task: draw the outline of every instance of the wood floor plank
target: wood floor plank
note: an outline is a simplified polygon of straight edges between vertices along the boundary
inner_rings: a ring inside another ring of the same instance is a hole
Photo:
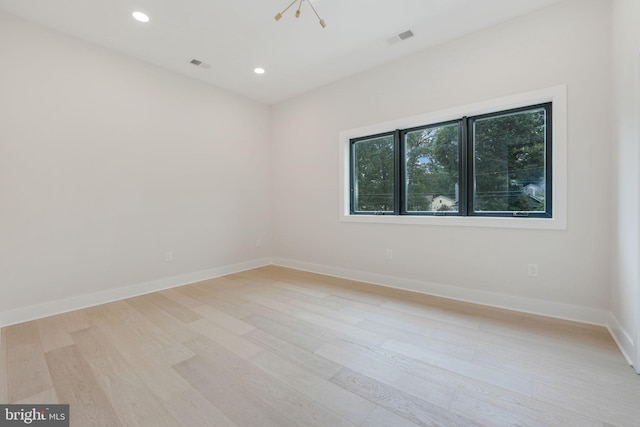
[[[46,354],[46,358],[58,398],[61,402],[70,404],[70,418],[74,425],[91,427],[114,426],[112,427],[124,426],[105,394],[94,377],[90,367],[80,354],[76,347],[73,345],[55,350]]]
[[[328,292],[315,290],[312,288],[297,285],[283,282],[278,282],[273,285],[275,286],[294,291],[303,294],[318,298],[323,298],[330,295]]]
[[[610,361],[595,357],[591,354],[570,348],[555,346],[544,345],[514,336],[503,336],[496,332],[482,330],[472,331],[467,328],[443,324],[432,332],[432,338],[460,345],[465,345],[478,351],[492,347],[504,349],[504,351],[513,350],[532,355],[536,357],[554,359],[574,363],[620,375],[627,376],[630,370],[628,365],[621,359],[616,359],[622,357],[617,349],[611,351]]]
[[[397,415],[385,409],[380,406],[376,406],[375,408],[369,416],[361,425],[361,427],[416,427],[419,425],[406,418]]]
[[[19,404],[49,404],[66,403],[59,401],[55,388],[53,387],[42,392],[28,397],[12,403]]]
[[[322,378],[326,379],[330,378],[341,369],[341,365],[321,357],[294,344],[260,329],[256,329],[242,336],[243,337],[272,352],[289,361]]]
[[[213,290],[209,287],[203,286],[199,283],[187,286],[183,286],[176,289],[178,293],[182,295],[189,300],[194,300],[200,302],[199,306],[204,305],[208,305],[214,302],[217,298],[217,297]]]
[[[254,303],[252,306],[255,313],[262,320],[273,322],[285,327],[290,331],[294,331],[296,334],[308,337],[308,341],[310,345],[317,344],[321,344],[336,339],[347,337],[331,330],[300,319],[291,314],[274,310]],[[259,328],[260,326],[254,325],[253,320],[254,316],[243,319],[247,322]],[[303,338],[299,337],[296,339],[302,342]]]
[[[194,285],[206,289],[210,293],[216,293],[223,292],[227,290],[235,290],[241,288],[246,284],[241,281],[233,281],[229,276],[224,276],[202,281]]]
[[[195,309],[196,312],[203,317],[213,322],[223,328],[235,334],[244,334],[256,328],[252,325],[247,323],[211,306],[206,305]]]
[[[386,297],[372,290],[375,290],[370,285],[366,286],[359,282],[336,278],[318,276],[310,281],[306,278],[291,280],[283,279],[282,281],[298,285],[308,285],[316,288],[325,289],[333,295],[349,300],[357,301],[373,305],[380,305],[388,300]]]
[[[258,354],[250,359],[250,362],[294,389],[298,392],[323,405],[341,417],[356,425],[360,425],[369,415],[375,407],[373,403],[330,382],[307,371],[269,351],[265,351]]]
[[[294,317],[299,313],[303,311],[302,309],[297,309],[267,296],[257,295],[249,295],[244,298],[256,304],[261,305],[279,313],[288,315]]]
[[[340,310],[341,311],[359,316],[365,319],[362,323],[369,321],[388,326],[398,328],[407,332],[428,337],[429,337],[437,330],[443,327],[449,326],[447,323],[440,320],[408,314],[402,311],[384,307],[374,306],[355,301],[349,304]]]
[[[413,301],[407,301],[394,300],[382,303],[380,307],[394,309],[403,313],[425,318],[429,320],[435,320],[462,326],[473,329],[479,329],[480,324],[477,320],[473,319],[464,318],[435,307],[427,306],[419,302]]]
[[[232,375],[243,389],[255,396],[288,418],[297,425],[321,427],[328,426],[341,427],[349,427],[354,425],[314,400],[298,392],[292,387],[279,380],[275,377],[236,355],[212,340],[202,337],[185,344],[191,349],[210,364]]]
[[[180,393],[190,389],[190,385],[179,375],[172,370],[168,369],[169,365],[159,358],[153,349],[146,346],[134,336],[128,335],[124,324],[110,320],[108,310],[103,307],[92,307],[88,312],[92,322],[121,354],[135,370],[139,377],[160,401],[170,400]]]
[[[218,326],[207,319],[201,319],[191,323],[190,326],[201,333],[201,335],[208,337],[217,342],[229,350],[242,358],[247,359],[264,350],[260,346],[256,345],[242,337],[236,334],[230,332]]]
[[[128,299],[127,303],[135,309],[148,320],[160,328],[178,342],[181,343],[197,337],[200,334],[181,321],[177,320],[176,318],[147,299],[143,297]]]
[[[624,389],[629,394],[636,394],[640,396],[640,382],[618,372],[611,373],[601,369],[601,366],[585,366],[576,361],[572,362],[560,359],[553,358],[530,351],[526,352],[501,346],[500,345],[478,347],[473,358],[474,363],[495,369],[499,369],[509,374],[529,378],[535,381],[550,384],[555,384],[559,381],[580,387],[585,387],[585,378],[589,379],[587,384],[591,386],[615,389]],[[629,367],[622,372],[627,374],[634,369]]]
[[[358,350],[355,346],[345,342],[326,344],[315,352],[349,369],[371,378],[377,381],[411,394],[436,406],[447,407],[453,398],[455,390],[449,387],[436,383],[426,381],[409,373],[394,369],[390,366],[381,364],[365,351]]]
[[[102,334],[95,328],[90,328],[73,333],[73,338],[79,351],[91,367],[95,378],[114,408],[118,408],[118,415],[125,425],[157,427],[170,427],[175,425],[175,421],[146,387],[135,371],[124,358],[110,343],[107,337]]]
[[[239,426],[286,427],[299,427],[258,398],[241,388],[234,377],[229,375],[224,371],[206,362],[203,358],[197,356],[172,367],[201,394],[224,413],[231,421]]]
[[[189,286],[182,286],[165,290],[159,292],[160,294],[189,309],[193,310],[198,307],[204,305],[204,302],[197,299],[191,297],[180,291],[185,288],[189,288]]]
[[[238,319],[241,320],[256,314],[251,308],[253,304],[249,303],[243,299],[244,293],[241,292],[236,295],[227,295],[219,296],[215,299],[207,301],[207,306],[211,307]]]
[[[553,348],[556,355],[565,354],[568,358],[572,358],[577,354],[581,354],[583,359],[588,357],[600,363],[607,362],[617,364],[621,361],[621,355],[613,351],[615,348],[615,344],[612,339],[606,339],[594,340],[595,336],[591,335],[570,337],[566,332],[559,333],[545,324],[542,325],[539,330],[531,330],[530,327],[522,327],[518,324],[504,325],[494,325],[489,331],[495,334],[497,333],[504,338],[511,338],[516,339],[529,345],[535,345],[546,348]]]
[[[329,330],[341,337],[345,336],[350,339],[368,344],[379,345],[386,341],[387,337],[378,333],[359,328],[328,317],[305,311],[297,314],[296,317],[310,323]]]
[[[592,418],[586,417],[581,414],[575,413],[570,414],[566,411],[552,405],[536,405],[536,409],[503,400],[489,401],[477,398],[464,393],[457,392],[449,408],[453,412],[472,418],[485,425],[499,427],[525,426],[538,427],[563,427],[569,425],[584,427],[602,427],[602,422]]]
[[[369,400],[374,403],[399,416],[407,419],[421,426],[480,426],[482,425],[468,418],[455,414],[440,406],[430,403],[352,370],[345,368],[335,375],[331,381],[340,386]]]
[[[266,266],[231,274],[225,277],[225,279],[238,282],[244,284],[257,284],[261,286],[267,285],[271,285],[279,281],[282,273],[289,269],[281,269],[276,266]]]
[[[145,296],[146,300],[154,304],[185,324],[200,319],[201,316],[189,308],[184,306],[178,302],[159,293],[153,293]]]
[[[280,338],[301,348],[312,352],[324,344],[332,340],[332,337],[323,332],[292,318],[282,315],[276,317],[272,316],[268,318],[261,315],[255,315],[244,319],[244,320],[257,328],[265,331]]]
[[[587,344],[595,348],[610,349],[615,343],[605,327],[580,323],[567,320],[546,318],[526,313],[521,313],[495,308],[481,310],[479,306],[468,303],[464,306],[460,304],[452,305],[447,311],[459,315],[463,312],[467,314],[473,312],[474,318],[478,319],[481,329],[488,329],[508,335],[514,334],[518,336],[527,335],[534,336],[540,339],[548,339],[580,345]]]
[[[524,417],[520,416],[516,413],[504,411],[486,402],[475,399],[461,393],[457,393],[450,407],[453,411],[473,417],[474,420],[493,427],[508,427],[517,426],[540,427],[549,427],[549,425],[533,419],[528,419]]]
[[[545,376],[550,380],[548,377],[561,377],[566,380],[573,380],[584,381],[586,377],[591,384],[619,389],[625,389],[632,394],[640,395],[640,382],[632,375],[628,375],[634,373],[633,367],[626,365],[625,361],[617,365],[612,365],[607,363],[603,370],[603,365],[587,365],[580,363],[580,360],[567,361],[543,356],[535,373],[541,372],[540,366],[544,368]],[[610,372],[609,367],[614,368]],[[620,365],[622,369],[618,369]]]
[[[42,319],[39,319],[35,321],[44,352],[52,351],[58,348],[74,344],[73,340],[67,329],[67,324],[61,315],[57,315]]]
[[[385,335],[390,336],[398,336],[394,334],[405,335],[417,340],[428,339],[434,331],[434,327],[425,327],[417,328],[411,321],[400,318],[401,313],[396,313],[392,315],[386,314],[374,314],[351,307],[345,307],[340,310],[355,313],[361,313],[360,315],[363,320],[357,324],[359,327],[368,330],[379,331]]]
[[[232,421],[222,412],[194,388],[184,392],[169,400],[162,404],[172,415],[182,427],[208,427],[212,426],[221,427],[242,427]]]
[[[144,344],[167,364],[172,365],[188,359],[194,355],[187,349],[183,345],[150,321],[132,307],[125,300],[107,304],[105,305],[106,311],[105,316],[113,322],[122,326],[121,333],[128,335]]]
[[[584,389],[578,387],[563,385],[550,385],[537,383],[534,387],[533,397],[540,401],[559,406],[590,417],[616,425],[627,426],[637,425],[640,418],[640,405],[638,405],[638,396],[628,395],[624,396],[624,393],[612,393],[612,390],[605,390],[596,397],[589,393],[585,393]]]
[[[0,328],[0,402],[9,402],[8,385],[8,380],[7,347],[6,332],[6,328]]]
[[[490,405],[499,406],[506,413],[513,413],[522,418],[528,417],[542,422],[551,426],[559,426],[574,425],[584,427],[599,427],[600,423],[593,419],[557,406],[548,404],[512,391],[441,368],[413,358],[378,347],[366,347],[351,343],[341,343],[345,347],[350,348],[349,354],[360,361],[360,367],[355,369],[366,370],[367,366],[378,367],[373,376],[382,371],[386,365],[393,368],[392,372],[402,371],[417,377],[418,381],[438,384],[448,389],[474,396]],[[407,391],[411,391],[405,387],[411,382],[400,382],[398,387]],[[510,377],[510,373],[506,371],[500,376]],[[393,379],[385,381],[393,384]]]
[[[473,360],[476,356],[476,350],[470,347],[438,340],[433,338],[400,329],[400,326],[394,327],[366,320],[357,325],[358,327],[369,330],[375,331],[393,339],[404,342],[413,343],[419,343],[421,347],[426,347],[430,350],[462,360],[469,361]]]
[[[71,333],[79,330],[86,329],[92,326],[88,317],[85,310],[77,310],[65,313],[59,315],[64,319],[66,326],[67,332]]]
[[[7,377],[8,399],[9,403],[22,400],[52,388],[52,382],[35,322],[27,322],[7,328],[5,336],[7,351]]]
[[[318,302],[312,303],[300,299],[295,296],[291,296],[290,292],[272,296],[272,299],[282,302],[288,306],[302,309],[307,312],[322,316],[337,321],[352,325],[356,325],[364,319],[361,317],[339,311],[335,309],[325,307]]]
[[[531,380],[514,375],[510,376],[504,376],[501,371],[491,368],[489,368],[431,350],[427,348],[395,340],[388,340],[382,347],[447,370],[500,387],[519,393],[526,396],[532,396],[533,384]]]
[[[316,306],[335,311],[339,311],[349,303],[349,300],[337,298],[329,294],[323,297],[314,296],[296,291],[292,289],[280,288],[281,289],[276,296],[302,301]],[[278,284],[273,285],[277,286]]]
[[[267,281],[260,284],[248,283],[243,280],[231,280],[225,277],[197,283],[190,286],[205,303],[209,304],[220,298],[224,298],[237,297],[238,295],[265,292],[270,291],[270,285]]]
[[[262,305],[290,318],[284,323],[288,326],[297,328],[299,332],[305,333],[315,337],[327,340],[339,339],[352,340],[368,343],[381,343],[385,341],[386,337],[376,333],[363,330],[332,319],[289,306],[272,298],[259,296],[251,296],[246,298],[257,304]]]

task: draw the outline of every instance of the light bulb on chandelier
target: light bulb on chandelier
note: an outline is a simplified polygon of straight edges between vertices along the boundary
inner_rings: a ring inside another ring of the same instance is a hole
[[[307,1],[307,2],[312,9],[314,13],[318,19],[320,24],[322,28],[326,28],[326,23],[318,14],[316,10],[311,1],[307,0],[294,0],[281,12],[276,14],[274,18],[277,22],[282,18],[283,14],[297,2],[299,2],[298,8],[295,13],[295,18],[299,18],[301,14],[301,8],[303,1]]]

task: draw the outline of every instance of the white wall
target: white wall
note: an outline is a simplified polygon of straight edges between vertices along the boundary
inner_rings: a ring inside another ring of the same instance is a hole
[[[636,0],[614,0],[613,5],[613,49],[612,53],[613,101],[612,107],[614,154],[614,177],[612,189],[616,199],[613,205],[614,218],[613,261],[611,291],[611,307],[612,313],[611,328],[619,344],[640,373],[640,323],[639,232],[640,213],[639,209],[640,177],[638,173],[640,162],[640,54],[640,3]]]
[[[262,263],[270,252],[269,139],[269,111],[268,107],[59,34],[0,13],[0,325],[108,299],[146,291]],[[174,262],[165,262],[165,251],[173,251]]]
[[[634,0],[615,0],[615,31],[614,76],[621,84],[614,90],[614,134],[619,147],[611,164],[611,12],[608,0],[568,0],[555,6],[349,78],[271,108],[1,14],[0,22],[0,325],[171,285],[266,263],[273,254],[277,263],[481,302],[603,324],[612,303],[612,328],[637,341],[638,279],[638,110],[628,86],[638,83],[638,46],[621,41],[637,37],[638,6]],[[568,86],[569,119],[568,164],[568,229],[542,230],[348,223],[338,221],[338,135],[340,131],[563,84]],[[539,263],[540,277],[527,278],[527,263]],[[174,262],[164,262],[165,251],[174,252]],[[393,249],[394,259],[385,260],[385,249]],[[618,211],[614,228],[608,226],[614,211]],[[623,177],[626,187],[615,186]],[[610,247],[615,249],[613,268]],[[614,277],[612,296],[608,285]],[[635,72],[627,66],[635,61]]]
[[[602,324],[609,309],[611,189],[610,62],[610,2],[598,0],[569,0],[546,9],[369,71],[274,106],[272,116],[274,223],[274,252],[277,263],[471,300]],[[568,226],[565,231],[382,224],[347,223],[338,221],[338,181],[339,177],[338,136],[340,131],[563,84],[568,87]],[[527,277],[527,264],[533,262],[539,264],[540,277],[534,279]],[[385,260],[385,248],[393,249],[393,260]]]

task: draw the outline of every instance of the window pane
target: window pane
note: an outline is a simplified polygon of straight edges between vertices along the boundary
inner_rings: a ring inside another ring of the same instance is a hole
[[[394,135],[387,135],[353,142],[353,161],[353,212],[372,212],[381,213],[394,211]]]
[[[404,136],[405,179],[404,186],[406,196],[404,209],[408,212],[459,212],[459,161],[460,127],[459,123],[428,127],[408,132]]]
[[[508,114],[477,119],[473,122],[473,141],[474,183],[473,206],[474,212],[545,212],[546,186],[545,166],[546,162],[545,148],[546,128],[546,109],[539,108]]]

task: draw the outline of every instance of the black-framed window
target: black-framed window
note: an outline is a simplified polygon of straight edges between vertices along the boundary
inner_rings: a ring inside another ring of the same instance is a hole
[[[380,134],[350,139],[350,214],[492,216],[552,218],[552,142],[551,103],[546,103],[426,125],[409,129],[401,129]]]

